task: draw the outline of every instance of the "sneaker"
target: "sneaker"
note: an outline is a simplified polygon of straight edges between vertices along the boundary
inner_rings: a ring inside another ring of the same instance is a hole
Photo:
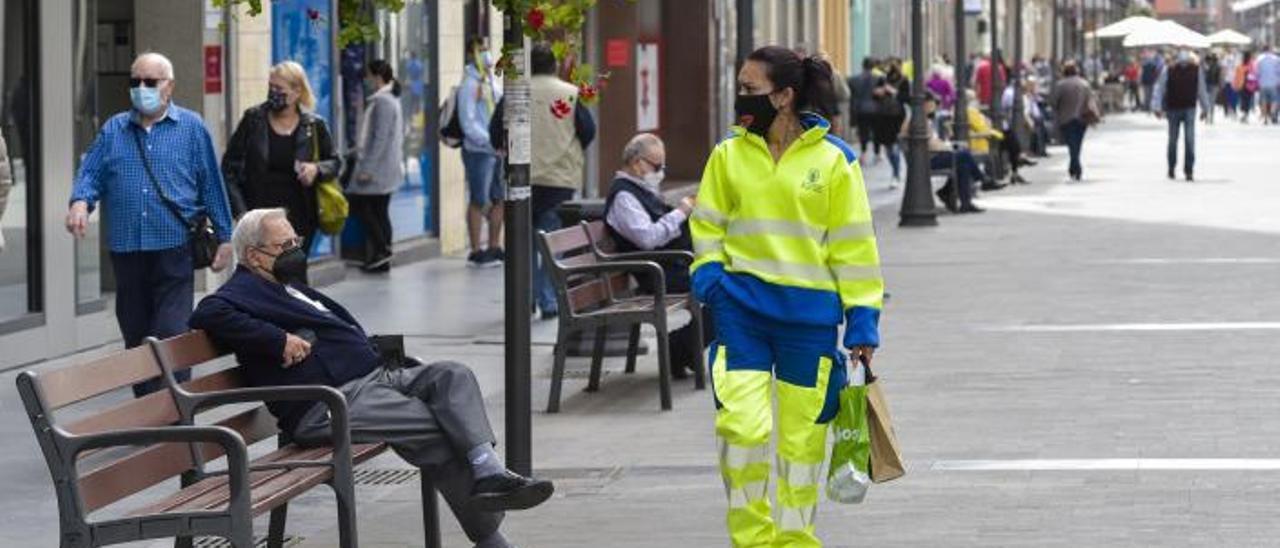
[[[522,476],[510,471],[504,473],[477,479],[471,493],[471,504],[476,510],[488,512],[523,510],[535,507],[547,500],[554,492],[553,482]]]
[[[543,310],[541,314],[541,320],[546,321],[552,320],[558,318],[559,315],[558,310]]]
[[[390,255],[382,258],[365,264],[361,266],[361,270],[367,273],[386,273],[390,271],[392,256]]]
[[[478,268],[492,268],[501,267],[503,263],[502,262],[495,253],[495,250],[484,250],[486,251],[481,251],[476,264]]]
[[[474,251],[467,255],[467,260],[468,266],[475,268],[481,267],[481,262],[485,255],[485,251],[480,250],[478,251]]]
[[[974,213],[982,213],[986,211],[986,210],[975,205],[971,204],[960,207],[959,213],[963,214]]]
[[[493,259],[499,262],[505,262],[506,258],[505,251],[503,248],[490,248],[488,251]]]

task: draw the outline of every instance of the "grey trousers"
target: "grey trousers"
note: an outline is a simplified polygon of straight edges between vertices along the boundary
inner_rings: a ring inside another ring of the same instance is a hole
[[[430,477],[451,508],[466,534],[474,542],[481,542],[498,530],[504,514],[474,511],[468,505],[473,484],[472,469],[466,458],[467,452],[478,445],[495,442],[477,381],[469,368],[454,362],[441,362],[398,369],[378,368],[367,376],[349,382],[338,388],[347,399],[352,442],[357,443],[385,442],[402,458]],[[293,434],[294,441],[304,444],[325,442],[330,438],[327,408],[318,405],[302,417]]]

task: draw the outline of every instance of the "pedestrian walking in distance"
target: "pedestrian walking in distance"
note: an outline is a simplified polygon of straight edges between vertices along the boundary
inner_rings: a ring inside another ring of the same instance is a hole
[[[315,98],[304,68],[296,62],[285,61],[270,68],[268,94],[264,102],[246,110],[229,142],[222,163],[222,169],[237,218],[248,210],[263,208],[285,208],[290,221],[303,239],[302,251],[309,253],[320,225],[316,183],[336,177],[341,166],[330,132],[324,120],[314,113]]]
[[[404,136],[403,116],[399,97],[401,89],[388,62],[379,59],[368,63],[365,78],[371,93],[358,133],[356,162],[351,183],[347,190],[352,212],[360,221],[365,233],[366,255],[362,270],[369,272],[389,272],[392,256],[392,227],[388,209],[391,196],[404,182],[403,152]]]
[[[831,69],[826,61],[772,45],[750,53],[739,74],[735,110],[738,120],[731,136],[716,146],[706,164],[691,224],[696,257],[692,273],[696,298],[710,306],[718,328],[711,377],[718,409],[715,422],[720,449],[720,467],[728,497],[727,525],[733,547],[785,546],[797,548],[820,547],[814,524],[825,454],[827,425],[837,412],[837,393],[847,382],[847,362],[837,334],[845,323],[844,347],[853,358],[869,363],[879,342],[878,323],[884,293],[877,248],[863,177],[852,148],[829,132],[829,123],[812,111],[829,102]],[[774,386],[777,394],[778,519],[772,517],[768,492],[770,451],[768,446],[774,426]]]
[[[1069,166],[1069,177],[1076,181],[1082,180],[1082,172],[1081,155],[1083,140],[1089,124],[1085,118],[1087,113],[1091,110],[1090,105],[1095,99],[1087,81],[1081,76],[1078,65],[1069,60],[1063,67],[1063,77],[1055,85],[1051,93],[1048,103],[1055,116],[1060,131],[1068,147],[1070,159]]]
[[[78,238],[85,235],[89,216],[100,201],[107,214],[106,235],[116,282],[116,316],[126,348],[138,347],[149,336],[167,338],[186,332],[194,295],[194,266],[189,226],[208,218],[220,243],[211,269],[221,272],[231,261],[232,216],[211,138],[199,115],[172,103],[175,84],[172,62],[159,53],[147,53],[137,57],[130,70],[131,110],[114,115],[105,123],[84,156],[72,190],[65,228]],[[135,395],[141,396],[161,388],[158,378],[133,386]],[[181,381],[189,378],[189,371],[178,377]]]
[[[463,81],[458,88],[456,100],[458,121],[463,134],[462,157],[468,192],[467,226],[471,251],[467,258],[469,265],[476,267],[500,267],[506,258],[502,244],[504,186],[501,162],[490,135],[490,126],[501,92],[495,83],[492,71],[493,63],[481,40],[476,40],[471,44],[470,61],[465,68]],[[488,247],[482,246],[481,233],[486,220],[488,224]]]
[[[1168,179],[1174,179],[1177,161],[1177,145],[1180,129],[1184,130],[1184,173],[1187,181],[1192,181],[1195,161],[1195,127],[1197,103],[1200,107],[1200,119],[1205,119],[1212,106],[1206,83],[1205,73],[1194,53],[1184,49],[1179,52],[1175,62],[1167,66],[1158,78],[1153,95],[1153,106],[1156,110],[1156,115],[1165,117],[1168,122],[1168,142],[1167,149]]]

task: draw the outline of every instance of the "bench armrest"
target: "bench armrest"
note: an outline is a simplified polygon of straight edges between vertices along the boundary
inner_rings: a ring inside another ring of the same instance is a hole
[[[149,445],[160,443],[211,443],[221,446],[227,458],[227,469],[230,491],[230,508],[248,512],[250,503],[249,462],[247,447],[242,437],[232,429],[221,426],[202,426],[180,425],[175,426],[130,428],[83,435],[66,435],[66,441],[71,451],[64,457],[67,470],[75,470],[75,461],[80,453],[91,450],[113,447]]]
[[[182,406],[188,406],[187,416],[193,416],[196,410],[203,408],[238,403],[280,401],[315,401],[325,404],[329,411],[333,449],[333,462],[337,465],[351,466],[351,445],[347,403],[342,393],[331,387],[319,385],[282,385],[277,386],[249,387],[225,390],[204,392],[190,392],[180,388],[175,388]]]
[[[654,286],[651,290],[655,299],[655,305],[661,311],[665,297],[665,273],[659,265],[650,261],[609,261],[611,262],[585,265],[560,267],[566,274],[590,274],[629,273],[647,275]]]
[[[693,253],[687,251],[673,250],[662,250],[660,251],[643,251],[620,253],[609,253],[599,252],[598,256],[600,259],[612,262],[619,261],[647,261],[656,262],[664,266],[668,263],[674,263],[685,262],[690,265],[694,262],[695,258]]]

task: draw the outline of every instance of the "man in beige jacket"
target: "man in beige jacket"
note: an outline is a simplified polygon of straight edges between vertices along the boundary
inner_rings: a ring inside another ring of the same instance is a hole
[[[530,175],[533,230],[553,231],[562,227],[556,209],[563,203],[572,199],[583,184],[585,161],[584,151],[595,137],[596,127],[590,112],[579,103],[578,87],[557,77],[558,64],[550,46],[540,43],[533,46],[530,52],[531,123],[533,136]],[[533,299],[544,320],[555,318],[559,314],[554,291],[547,272],[535,256],[533,279]],[[490,123],[490,139],[494,149],[505,149],[504,104],[500,102]]]

